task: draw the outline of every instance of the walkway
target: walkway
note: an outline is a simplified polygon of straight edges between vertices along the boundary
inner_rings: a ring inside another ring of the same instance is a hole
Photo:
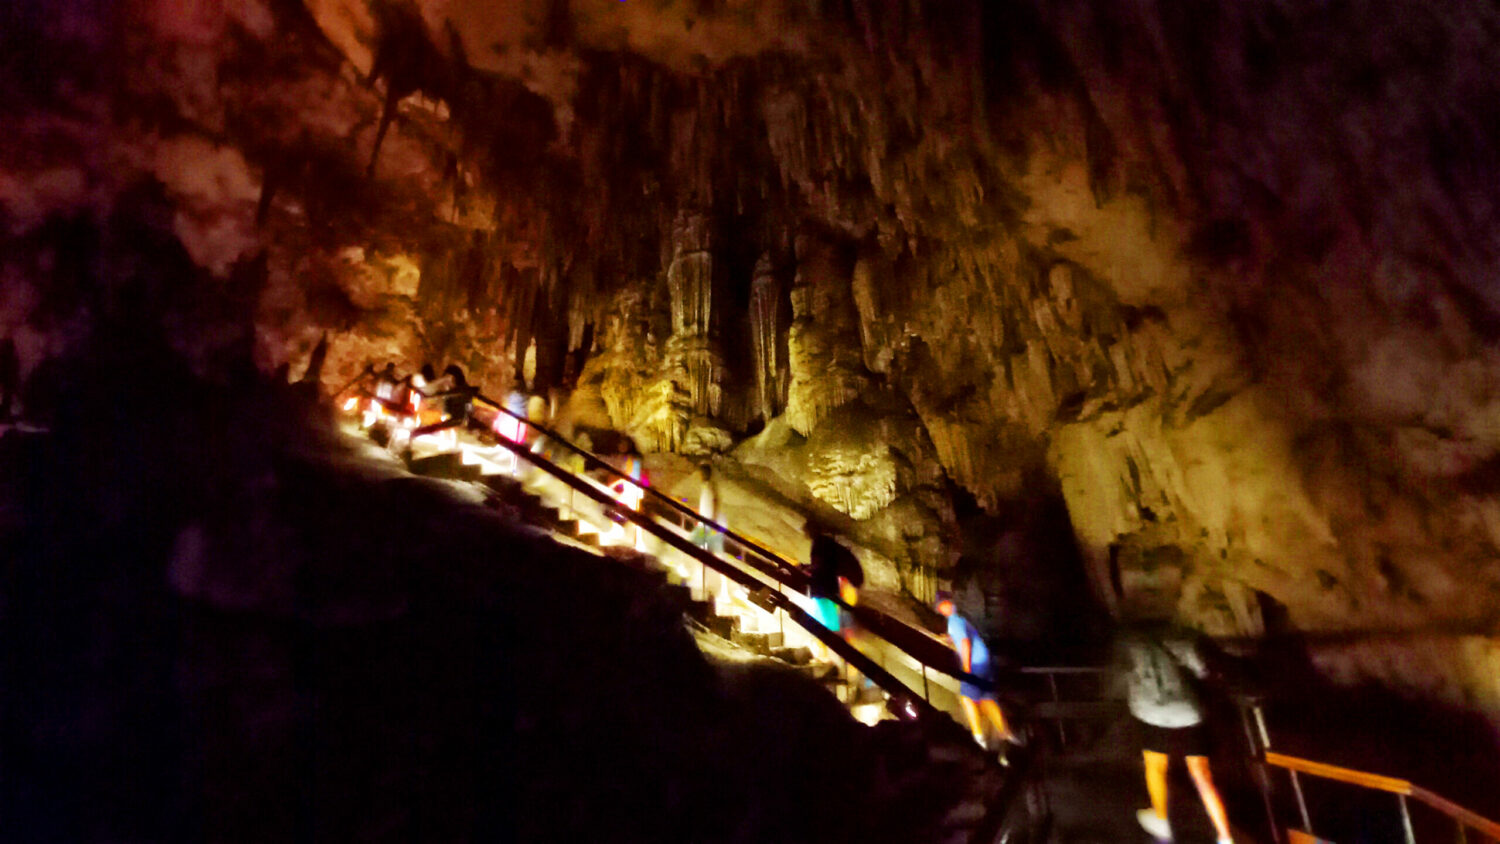
[[[511,508],[517,518],[548,530],[564,542],[578,544],[660,577],[666,588],[678,590],[704,650],[722,654],[737,649],[790,664],[829,687],[856,718],[870,725],[889,718],[917,719],[942,713],[963,724],[957,689],[962,672],[949,645],[925,629],[866,606],[840,606],[858,622],[847,641],[814,621],[804,568],[789,557],[707,519],[676,500],[636,482],[605,461],[475,393],[476,404],[465,426],[432,414],[420,428],[416,416],[385,400],[351,398],[342,406],[387,439],[416,472],[475,482],[487,489],[495,506]],[[974,770],[967,798],[943,823],[954,841],[1120,842],[1148,840],[1134,822],[1135,809],[1146,804],[1138,753],[1121,700],[1112,698],[1106,675],[1094,668],[1022,668],[1025,690],[1011,689],[1010,709],[1030,709],[1036,738],[1005,777],[992,770]],[[1173,787],[1172,821],[1180,842],[1215,840],[1191,786],[1182,775]],[[1216,776],[1222,787],[1238,779],[1240,787],[1228,789],[1232,816],[1263,819],[1276,800],[1245,784],[1255,766],[1221,769],[1216,755]],[[1256,740],[1246,719],[1246,744],[1227,755],[1232,763],[1267,758],[1263,740]],[[1236,829],[1236,841],[1251,842],[1257,837]],[[953,754],[930,745],[928,755]]]

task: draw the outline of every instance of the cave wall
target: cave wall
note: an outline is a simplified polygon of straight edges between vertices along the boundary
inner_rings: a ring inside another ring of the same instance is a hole
[[[23,379],[84,332],[128,271],[79,256],[78,241],[119,239],[150,184],[155,232],[186,256],[194,281],[162,328],[205,371],[251,348],[262,369],[300,365],[325,333],[331,342],[325,384],[343,383],[368,360],[462,362],[488,387],[508,385],[534,343],[537,388],[569,387],[577,420],[626,430],[648,449],[751,461],[755,432],[803,438],[785,493],[884,530],[887,557],[949,577],[961,548],[950,514],[971,504],[992,517],[1035,495],[1060,497],[1099,599],[1114,600],[1114,585],[1179,588],[1178,615],[1217,634],[1259,633],[1270,605],[1301,630],[1434,631],[1494,642],[1500,527],[1495,195],[1500,92],[1486,62],[1500,39],[1500,12],[1478,5],[1248,2],[1193,10],[1162,1],[981,3],[528,0],[514,3],[239,0],[227,4],[130,0],[112,5],[19,3],[4,11],[7,143],[0,145],[0,196],[6,240],[0,331],[18,347]],[[1476,677],[1494,644],[1460,647],[1453,676]],[[1500,702],[1500,689],[1464,680],[1470,697]]]

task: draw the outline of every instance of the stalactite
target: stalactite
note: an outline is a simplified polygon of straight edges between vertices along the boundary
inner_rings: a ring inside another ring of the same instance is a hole
[[[870,443],[861,443],[855,446],[828,448],[819,453],[809,467],[808,489],[813,495],[855,519],[866,519],[887,506],[895,499],[897,490],[897,473],[888,448]]]
[[[679,212],[672,233],[672,258],[667,274],[671,303],[673,333],[679,336],[705,336],[709,334],[713,303],[712,260],[707,215],[699,212]]]
[[[681,370],[681,386],[687,394],[687,407],[693,414],[713,417],[719,415],[722,405],[723,360],[713,328],[714,306],[714,260],[711,253],[710,221],[706,214],[694,211],[681,211],[673,227],[672,259],[667,272],[673,332],[667,348],[667,368]]]
[[[782,293],[771,263],[770,257],[767,253],[757,261],[752,282],[750,306],[751,333],[757,392],[757,402],[753,412],[763,419],[769,419],[779,414],[784,407],[782,375],[785,365],[785,350],[782,345],[784,327],[781,323]]]

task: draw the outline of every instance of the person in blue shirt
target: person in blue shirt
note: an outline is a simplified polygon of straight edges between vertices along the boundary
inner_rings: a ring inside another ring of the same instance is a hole
[[[1009,727],[999,706],[997,694],[993,689],[995,674],[988,647],[973,624],[957,612],[951,593],[939,591],[937,595],[936,610],[947,619],[947,634],[958,654],[960,663],[964,671],[979,678],[991,681],[992,688],[985,689],[962,678],[960,682],[960,700],[976,743],[983,747],[988,747],[986,740],[986,721],[993,726],[1003,741],[1016,742],[1018,738]]]

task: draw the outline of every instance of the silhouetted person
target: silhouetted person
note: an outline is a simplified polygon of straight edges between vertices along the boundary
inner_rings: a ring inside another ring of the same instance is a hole
[[[986,740],[986,724],[992,725],[1001,740],[1015,742],[1018,738],[1008,725],[1000,708],[994,686],[997,677],[988,647],[978,629],[966,618],[957,612],[952,595],[945,591],[938,591],[935,604],[937,611],[947,619],[947,634],[958,654],[961,668],[967,673],[989,682],[989,689],[965,679],[960,679],[960,701],[976,743],[987,748],[992,747]]]
[[[493,428],[495,433],[513,442],[522,443],[526,440],[527,430],[521,419],[525,417],[526,409],[526,395],[524,383],[518,376],[513,381],[503,400],[503,411],[497,412]]]
[[[418,415],[424,400],[429,394],[436,376],[431,364],[425,362],[418,371],[408,376],[405,380],[404,402],[406,410],[413,415]]]
[[[857,588],[863,585],[863,571],[854,555],[816,522],[809,522],[808,528],[811,538],[809,554],[809,594],[813,601],[813,614],[824,627],[849,641],[851,632],[838,601],[851,606],[857,602]],[[819,658],[827,658],[826,646],[819,643]]]
[[[614,498],[630,510],[638,511],[644,495],[644,488],[649,485],[643,459],[630,437],[621,437],[617,444],[617,453],[607,461],[619,472],[605,480]],[[634,524],[627,526],[623,524],[619,525],[621,537],[629,537],[632,545],[639,545],[639,532]]]
[[[643,488],[648,485],[643,458],[629,437],[621,437],[616,443],[616,454],[606,460],[619,473],[606,480],[616,492],[616,497],[633,509],[637,509],[643,493]]]
[[[451,364],[445,370],[444,375],[446,382],[443,386],[447,396],[443,399],[445,413],[452,419],[460,420],[461,424],[467,421],[472,407],[473,391],[460,367]]]
[[[811,543],[809,553],[809,594],[813,601],[815,615],[825,628],[837,632],[841,629],[838,606],[835,600],[838,594],[838,581],[837,560],[841,546],[816,525],[809,525]]]
[[[316,384],[321,381],[322,371],[329,349],[328,335],[324,331],[310,356],[309,362],[301,379],[302,384]]]
[[[400,380],[398,376],[394,362],[387,362],[385,367],[375,375],[375,397],[387,402],[395,399]]]

